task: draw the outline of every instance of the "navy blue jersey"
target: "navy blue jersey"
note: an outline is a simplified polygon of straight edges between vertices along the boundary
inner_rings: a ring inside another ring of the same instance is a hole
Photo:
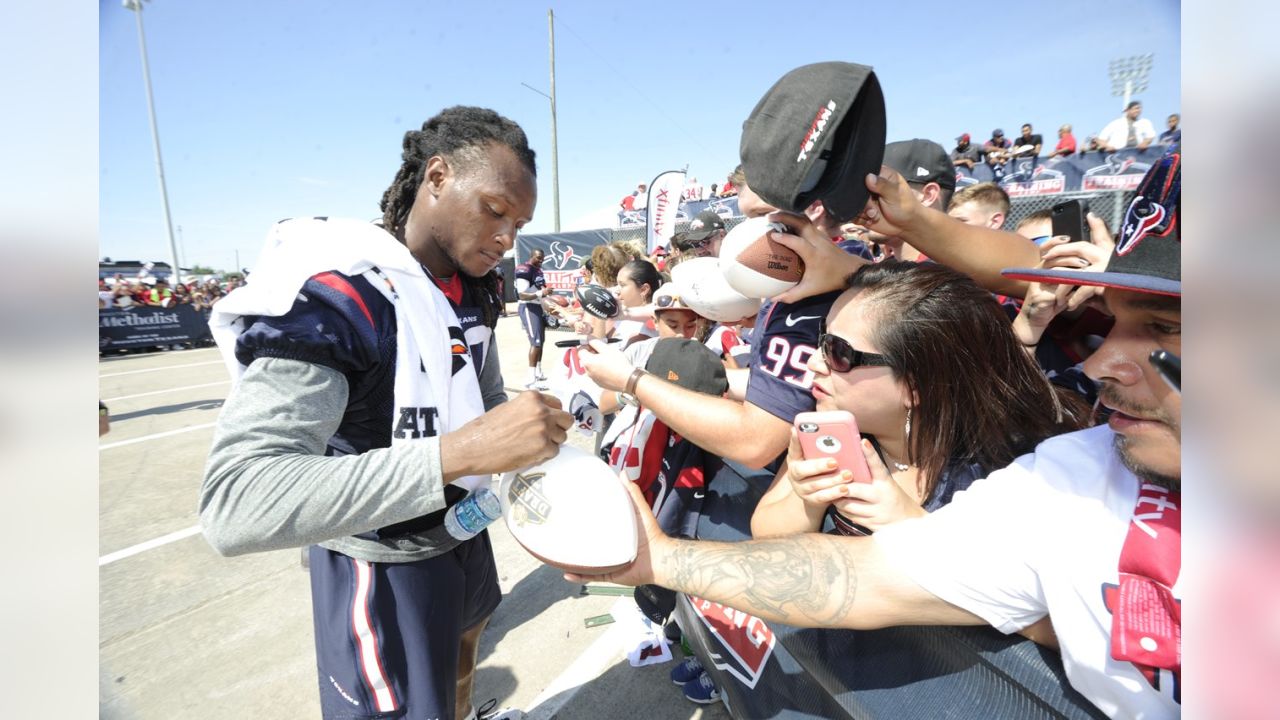
[[[539,291],[545,288],[545,277],[541,267],[526,263],[516,266],[514,273],[516,284],[517,292],[524,292]],[[539,302],[523,300],[520,302]]]
[[[397,331],[394,305],[363,276],[348,276],[331,271],[311,277],[303,286],[289,312],[281,316],[252,318],[236,343],[236,359],[245,366],[258,358],[284,358],[322,365],[345,375],[348,383],[348,403],[340,425],[327,444],[326,456],[352,455],[391,446]],[[452,304],[463,331],[463,341],[470,351],[477,376],[482,370],[493,332],[483,324],[480,308],[469,287],[464,285],[461,302]],[[373,532],[373,537],[389,537],[434,526],[444,510]],[[446,484],[446,499],[451,505],[466,493]],[[453,371],[467,367],[458,362]]]
[[[815,402],[810,392],[814,375],[808,368],[808,362],[816,351],[819,329],[840,292],[836,291],[803,299],[795,303],[766,303],[758,314],[751,345],[751,364],[746,400],[790,424],[799,412],[813,411]]]
[[[816,350],[819,328],[842,291],[835,291],[799,300],[795,303],[779,303],[767,302],[762,306],[751,334],[750,374],[745,400],[790,424],[798,413],[814,410],[815,402],[811,393],[813,375],[806,365]],[[870,253],[861,241],[845,240],[835,244],[847,253],[870,261]]]

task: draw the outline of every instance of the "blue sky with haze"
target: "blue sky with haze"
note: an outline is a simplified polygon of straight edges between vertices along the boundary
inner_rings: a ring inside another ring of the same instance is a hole
[[[979,143],[997,126],[1014,136],[1023,122],[1031,122],[1051,147],[1057,125],[1069,121],[1081,139],[1120,114],[1121,99],[1112,95],[1107,65],[1112,58],[1154,53],[1150,89],[1137,95],[1158,129],[1169,112],[1180,112],[1180,11],[1177,2],[1080,2],[1011,4],[1003,12],[954,2],[781,4],[751,1],[738,3],[556,3],[556,70],[562,227],[606,207],[662,170],[683,167],[705,184],[720,182],[736,163],[740,125],[763,92],[791,67],[828,59],[874,65],[886,94],[889,140],[923,136],[951,147],[957,134],[969,131]],[[524,2],[275,2],[154,0],[145,6],[144,22],[173,223],[181,228],[182,261],[231,270],[238,249],[241,265],[251,265],[268,225],[284,217],[314,215],[376,217],[378,200],[397,170],[402,135],[447,105],[470,104],[489,106],[522,124],[539,159],[539,203],[529,233],[552,230],[552,202],[549,101],[520,83],[549,92],[547,5]],[[167,261],[168,252],[147,115],[135,18],[115,0],[99,4],[100,116],[100,257]]]

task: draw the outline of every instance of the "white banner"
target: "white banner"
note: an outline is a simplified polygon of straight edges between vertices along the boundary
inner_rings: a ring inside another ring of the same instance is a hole
[[[651,254],[658,247],[667,243],[674,234],[677,221],[677,216],[684,187],[685,171],[667,171],[657,176],[649,186],[647,205],[647,236],[646,251]]]

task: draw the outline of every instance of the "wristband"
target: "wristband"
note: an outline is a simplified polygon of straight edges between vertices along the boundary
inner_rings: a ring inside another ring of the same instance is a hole
[[[648,373],[644,368],[637,367],[633,370],[626,383],[624,393],[630,395],[634,395],[636,387],[640,378]]]

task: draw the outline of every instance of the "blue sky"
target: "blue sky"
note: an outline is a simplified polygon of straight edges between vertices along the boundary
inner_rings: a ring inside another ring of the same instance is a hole
[[[968,131],[980,142],[996,126],[1015,136],[1022,122],[1031,122],[1051,146],[1057,125],[1069,121],[1081,138],[1120,114],[1121,98],[1112,96],[1107,64],[1114,57],[1154,53],[1150,88],[1137,96],[1159,129],[1167,113],[1180,111],[1180,18],[1178,2],[1019,3],[980,19],[955,2],[787,4],[751,2],[556,2],[556,70],[562,227],[607,205],[663,170],[685,166],[705,184],[720,182],[736,163],[740,125],[765,89],[792,67],[825,59],[873,65],[885,90],[889,140],[926,136],[950,148],[956,135]],[[198,263],[224,269],[252,263],[268,225],[284,217],[307,215],[376,217],[378,200],[398,167],[402,134],[448,105],[473,104],[491,107],[522,124],[539,159],[539,205],[527,232],[550,232],[553,218],[549,102],[520,83],[549,92],[547,4],[512,2],[437,3],[421,1],[311,2],[154,0],[145,6],[144,23],[173,223],[180,227],[183,265]],[[169,259],[145,100],[135,18],[116,0],[99,5],[100,115],[99,255],[119,259]]]

